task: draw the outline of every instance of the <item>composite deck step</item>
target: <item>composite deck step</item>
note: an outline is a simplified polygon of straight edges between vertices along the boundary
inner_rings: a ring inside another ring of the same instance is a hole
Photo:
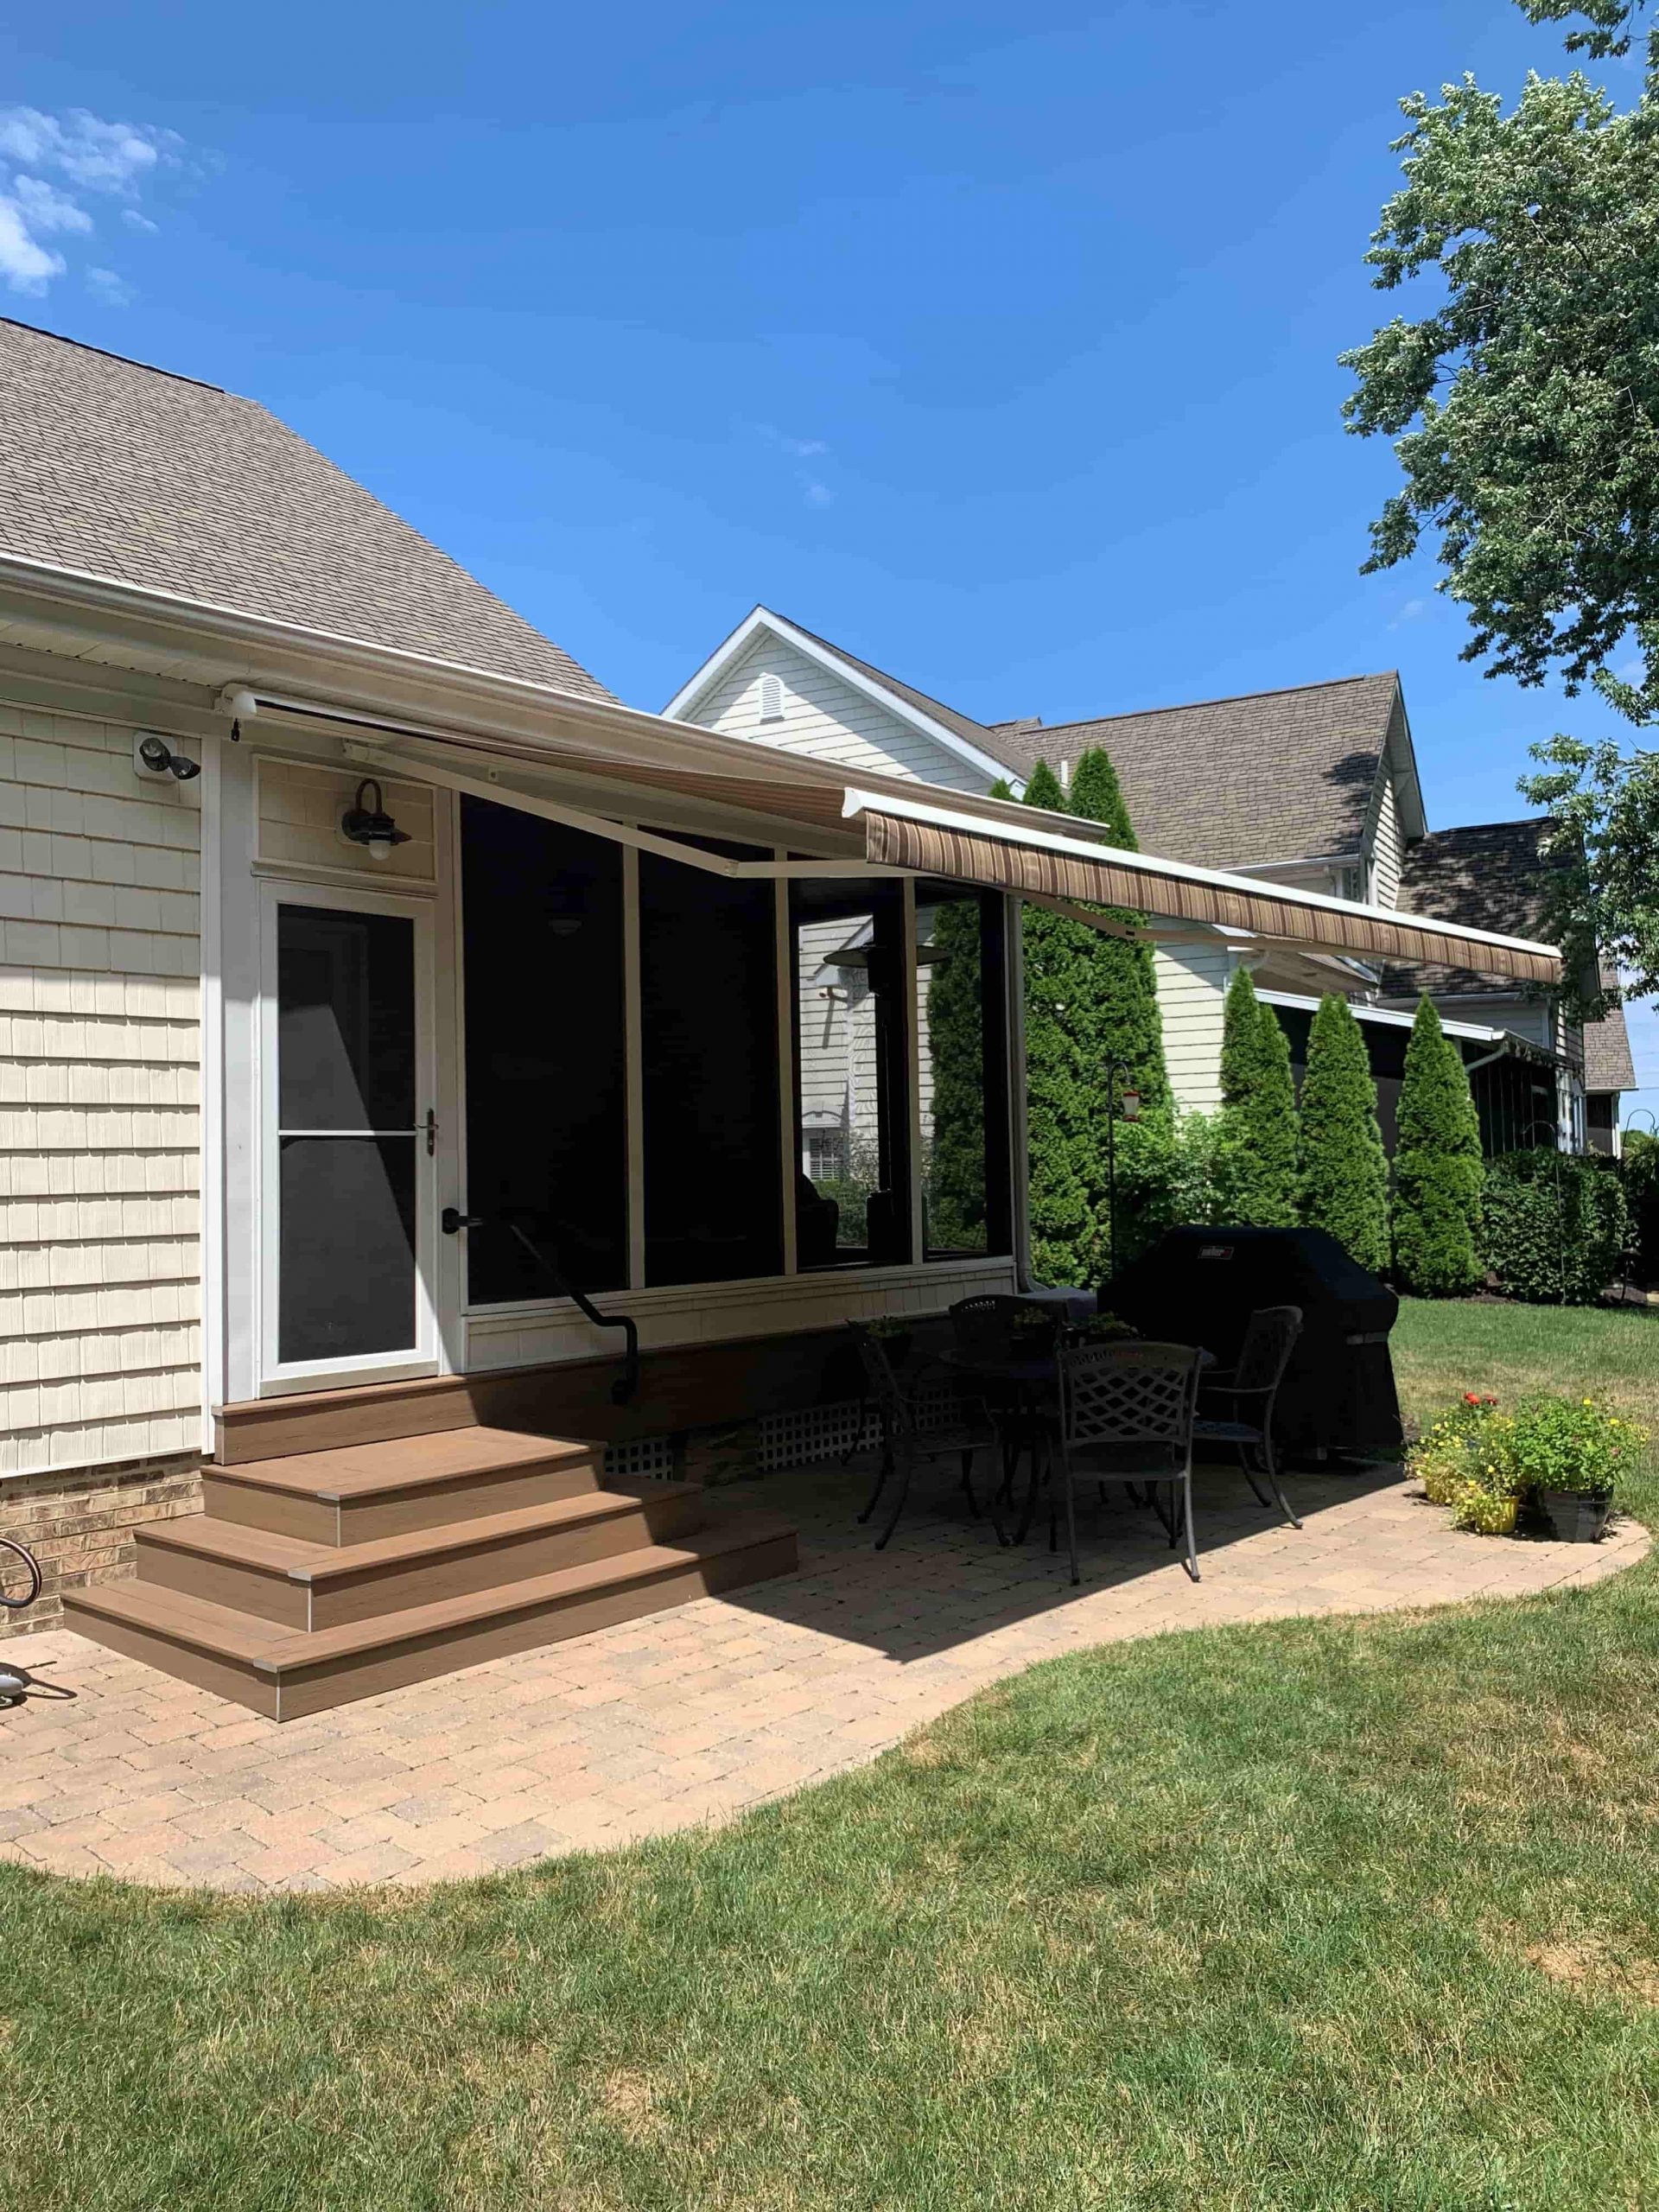
[[[594,1444],[487,1427],[471,1427],[203,1469],[206,1509],[214,1516],[321,1544],[344,1545],[411,1532],[601,1489],[602,1448]]]
[[[794,1570],[798,1562],[794,1528],[771,1511],[724,1513],[671,1544],[648,1544],[609,1558],[318,1630],[303,1631],[144,1580],[93,1586],[65,1594],[68,1624],[91,1638],[281,1721],[492,1659],[564,1639]]]
[[[694,1530],[704,1516],[702,1491],[683,1483],[638,1481],[611,1490],[589,1491],[521,1508],[336,1547],[206,1514],[153,1524],[137,1532],[139,1581],[245,1611],[293,1629],[313,1631],[585,1564],[653,1544],[669,1543]]]

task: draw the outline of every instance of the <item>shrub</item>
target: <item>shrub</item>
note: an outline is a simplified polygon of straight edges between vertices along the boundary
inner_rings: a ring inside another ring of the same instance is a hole
[[[1620,1268],[1626,1230],[1625,1196],[1617,1171],[1595,1159],[1563,1154],[1548,1147],[1505,1154],[1487,1164],[1484,1180],[1483,1244],[1486,1266],[1505,1294],[1530,1302],[1591,1304],[1599,1298]]]
[[[1593,1398],[1547,1393],[1522,1401],[1512,1421],[1505,1455],[1510,1486],[1515,1493],[1547,1490],[1596,1497],[1612,1496],[1624,1472],[1638,1459],[1648,1440],[1648,1431],[1613,1413]]]
[[[1218,1144],[1218,1191],[1221,1210],[1227,1222],[1243,1226],[1283,1227],[1296,1224],[1297,1142],[1296,1108],[1287,1039],[1274,1012],[1258,1000],[1249,969],[1242,966],[1235,970],[1226,998],[1220,1071],[1223,1102]]]
[[[1478,1123],[1460,1055],[1443,1033],[1438,1014],[1426,995],[1421,1000],[1407,1052],[1397,1116],[1394,1238],[1395,1271],[1403,1287],[1424,1296],[1463,1295],[1476,1287],[1482,1275],[1478,1243],[1482,1190],[1482,1166]]]
[[[1659,1137],[1643,1131],[1627,1131],[1624,1137],[1624,1177],[1630,1214],[1629,1241],[1637,1271],[1643,1281],[1659,1281]]]
[[[1324,997],[1312,1022],[1300,1101],[1300,1210],[1303,1220],[1330,1233],[1360,1265],[1379,1274],[1389,1262],[1388,1163],[1378,1122],[1376,1090],[1363,1034],[1346,1000],[1334,994]]]

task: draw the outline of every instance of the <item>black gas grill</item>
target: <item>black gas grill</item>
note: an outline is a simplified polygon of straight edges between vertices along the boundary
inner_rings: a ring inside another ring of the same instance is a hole
[[[1304,1325],[1277,1399],[1275,1430],[1282,1452],[1304,1459],[1333,1454],[1388,1455],[1399,1448],[1402,1431],[1388,1338],[1399,1309],[1397,1297],[1325,1232],[1314,1229],[1181,1228],[1167,1231],[1154,1248],[1120,1272],[1100,1293],[1100,1307],[1117,1313],[1147,1338],[1204,1345],[1224,1368],[1234,1363],[1251,1312],[1261,1307],[1291,1304],[1302,1309]]]

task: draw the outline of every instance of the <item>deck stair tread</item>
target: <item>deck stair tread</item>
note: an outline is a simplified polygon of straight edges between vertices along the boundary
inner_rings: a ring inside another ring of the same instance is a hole
[[[598,1490],[526,1507],[337,1547],[201,1515],[154,1524],[141,1531],[141,1544],[182,1552],[314,1584],[534,1535],[572,1530],[634,1513],[658,1499],[682,1505],[689,1497],[684,1483],[641,1480],[614,1490]]]
[[[386,1649],[418,1639],[462,1630],[470,1624],[550,1606],[595,1592],[647,1585],[705,1560],[788,1536],[793,1524],[770,1510],[753,1510],[718,1516],[708,1527],[664,1545],[645,1545],[607,1559],[309,1633],[296,1630],[167,1588],[133,1581],[90,1586],[74,1593],[72,1611],[125,1624],[273,1675]]]
[[[471,1427],[207,1468],[209,1478],[315,1498],[359,1500],[383,1491],[398,1491],[478,1475],[598,1462],[601,1447],[591,1444],[510,1430]]]

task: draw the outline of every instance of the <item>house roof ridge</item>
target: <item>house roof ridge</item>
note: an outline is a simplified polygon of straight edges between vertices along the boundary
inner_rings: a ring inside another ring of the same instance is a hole
[[[0,322],[128,366],[229,398],[240,397],[224,386],[154,364],[12,316],[0,315]]]
[[[1211,709],[1381,681],[1398,681],[1397,669],[1357,672],[1345,677],[1314,680],[1300,684],[1269,687],[1260,690],[1174,702],[1160,706],[1118,710],[1109,714],[1080,716],[1062,723],[1040,723],[1044,736],[1110,721],[1148,719],[1157,715],[1197,712]],[[1019,727],[1016,721],[986,726],[993,730]]]

